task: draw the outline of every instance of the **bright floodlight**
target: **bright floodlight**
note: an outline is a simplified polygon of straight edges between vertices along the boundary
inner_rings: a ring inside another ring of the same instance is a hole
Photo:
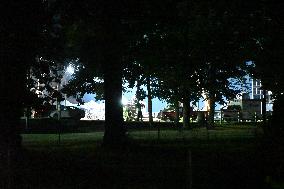
[[[122,104],[123,105],[127,105],[128,103],[128,101],[125,96],[122,96],[122,102],[121,100]]]
[[[67,73],[72,74],[74,73],[74,67],[71,65],[69,65],[66,70]]]

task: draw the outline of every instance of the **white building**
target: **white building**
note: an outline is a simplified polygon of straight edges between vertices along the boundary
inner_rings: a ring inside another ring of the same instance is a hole
[[[261,88],[262,84],[261,86],[261,80],[257,79],[251,79],[251,99],[263,99],[263,90]],[[273,106],[272,93],[271,91],[266,91],[266,107],[267,111],[272,111]]]

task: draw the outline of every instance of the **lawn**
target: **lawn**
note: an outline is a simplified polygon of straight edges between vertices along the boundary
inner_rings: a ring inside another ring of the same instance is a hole
[[[103,132],[80,133],[65,133],[60,135],[60,142],[58,134],[22,134],[24,149],[21,155],[19,166],[16,173],[16,177],[18,188],[36,189],[55,188],[65,189],[90,188],[192,188],[196,189],[219,188],[281,188],[284,165],[283,159],[283,147],[276,142],[264,137],[260,129],[253,127],[219,127],[213,130],[207,130],[203,128],[197,128],[189,130],[163,129],[157,129],[129,130],[128,135],[135,143],[127,148],[109,150],[101,147]]]

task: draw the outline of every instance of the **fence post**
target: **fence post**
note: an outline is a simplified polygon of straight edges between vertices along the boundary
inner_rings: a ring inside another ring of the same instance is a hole
[[[222,108],[220,111],[220,124],[222,124]]]
[[[24,112],[25,122],[25,129],[27,132],[28,128],[28,115],[26,111]]]
[[[240,114],[239,110],[237,114],[238,118],[238,124],[240,121]]]
[[[257,119],[256,112],[254,112],[254,118],[255,124],[257,121]]]

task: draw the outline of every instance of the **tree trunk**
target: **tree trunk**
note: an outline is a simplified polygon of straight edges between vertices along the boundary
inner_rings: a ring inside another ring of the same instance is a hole
[[[120,20],[118,14],[117,16],[111,15],[114,13],[108,12],[110,7],[105,8],[105,19],[101,26],[105,31],[105,35],[101,42],[104,46],[103,52],[103,56],[104,82],[105,113],[105,131],[103,141],[103,145],[111,147],[120,147],[124,146],[127,141],[126,130],[124,126],[123,113],[123,107],[121,102],[122,98],[122,61],[121,63],[122,46],[121,48],[122,41],[120,33],[121,29],[121,25]]]
[[[136,101],[137,114],[136,121],[140,121],[140,118],[142,122],[142,116],[141,118],[142,114],[142,107],[141,107],[142,105],[140,103],[140,97],[141,99],[140,95],[141,97],[140,90],[141,84],[139,80],[138,78],[137,84],[136,97],[137,103]]]
[[[179,101],[176,99],[174,103],[176,115],[175,116],[175,124],[178,128],[179,124],[180,114],[179,108],[180,109],[179,105]]]
[[[11,22],[3,22],[1,28],[0,63],[0,108],[1,106],[0,115],[0,188],[14,188],[17,183],[18,188],[22,188],[18,180],[15,178],[17,169],[17,159],[21,159],[19,152],[21,147],[20,124],[20,118],[22,114],[22,106],[25,100],[26,74],[27,67],[34,59],[34,46],[36,43],[36,39],[38,19],[40,20],[41,15],[39,14],[40,6],[36,1],[21,2],[15,3],[15,1],[7,1],[5,4],[5,18],[9,19],[13,18]]]
[[[105,64],[104,77],[104,86],[105,108],[105,126],[104,141],[104,145],[113,146],[120,146],[126,142],[126,130],[123,124],[123,109],[121,101],[122,97],[122,66],[118,59],[112,58],[114,59],[108,58],[109,62]],[[113,61],[118,61],[114,63]]]
[[[150,126],[153,122],[152,107],[152,99],[151,84],[150,77],[147,77],[147,83],[148,99],[148,108],[149,120]]]
[[[15,172],[17,168],[17,163],[16,159],[19,155],[21,144],[20,128],[20,124],[21,108],[23,100],[21,94],[23,94],[25,85],[24,83],[25,79],[25,70],[24,66],[20,66],[22,62],[15,63],[13,59],[12,61],[6,62],[2,62],[0,73],[0,89],[1,93],[0,100],[1,113],[0,118],[0,188],[12,188],[12,185],[15,184]]]
[[[190,103],[189,98],[185,97],[183,100],[183,127],[185,128],[189,128],[190,126]]]
[[[0,115],[0,188],[22,188],[20,180],[16,178],[18,165],[16,165],[20,162],[16,161],[21,159],[20,154],[21,143],[20,128],[20,117],[22,114],[22,106],[25,98],[26,76],[26,71],[30,64],[34,59],[35,47],[38,48],[37,37],[38,31],[43,28],[38,26],[42,24],[42,2],[33,0],[35,1],[22,2],[8,1],[5,4],[5,13],[3,17],[13,21],[1,23],[0,69],[0,108],[1,106]]]
[[[213,94],[209,94],[209,111],[208,122],[208,126],[210,127],[214,127],[214,118],[215,108],[215,104],[216,100],[215,99],[215,95]]]

